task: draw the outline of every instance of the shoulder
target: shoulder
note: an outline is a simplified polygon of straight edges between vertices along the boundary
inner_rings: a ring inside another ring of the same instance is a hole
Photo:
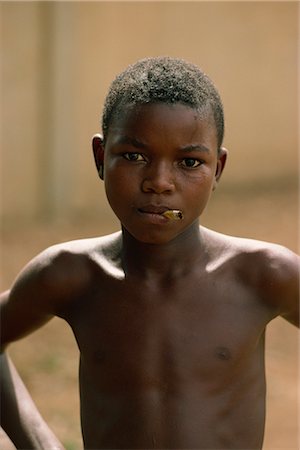
[[[97,260],[99,255],[106,253],[116,240],[118,233],[116,233],[111,235],[93,238],[74,240],[53,245],[47,248],[29,262],[28,267],[33,268],[39,272],[44,271],[48,274],[52,269],[56,271],[55,274],[65,275],[63,273],[70,274],[75,269],[81,269],[83,270],[93,264],[94,261]],[[58,270],[64,268],[64,272]]]
[[[220,258],[224,257],[228,259],[235,258],[245,259],[245,260],[256,262],[260,265],[262,264],[266,268],[270,269],[270,272],[279,271],[283,274],[291,269],[294,270],[299,266],[299,256],[287,248],[281,245],[253,239],[236,237],[223,234],[204,228],[205,239],[208,243],[208,245]]]
[[[297,323],[299,319],[298,315],[299,301],[299,282],[300,260],[299,256],[292,251],[285,247],[277,244],[257,240],[228,236],[209,230],[205,230],[209,238],[210,246],[215,249],[215,253],[217,256],[216,261],[222,261],[233,269],[240,280],[247,284],[249,288],[256,292],[257,296],[274,309],[281,315],[289,320],[293,323]]]
[[[112,253],[118,239],[118,232],[111,235],[94,238],[83,239],[70,241],[54,245],[46,249],[30,262],[29,266],[39,273],[45,283],[63,284],[67,281],[72,281],[75,283],[83,282],[90,277],[99,266],[104,259],[109,259]]]
[[[115,239],[112,235],[103,237],[75,240],[54,245],[47,248],[29,262],[19,275],[13,288],[14,294],[20,292],[20,294],[35,297],[42,295],[46,303],[48,298],[54,308],[53,313],[57,314],[59,308],[68,302],[84,294],[91,285],[99,269],[99,261],[105,253],[106,249],[110,247]]]

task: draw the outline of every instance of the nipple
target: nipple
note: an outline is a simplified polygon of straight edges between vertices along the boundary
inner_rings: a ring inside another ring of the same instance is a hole
[[[167,210],[163,213],[162,214],[163,216],[171,220],[180,220],[184,218],[183,213],[179,210]]]

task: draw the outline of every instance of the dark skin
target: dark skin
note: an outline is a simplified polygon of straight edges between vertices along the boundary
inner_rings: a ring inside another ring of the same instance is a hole
[[[299,258],[292,252],[274,244],[226,236],[199,226],[198,221],[220,179],[226,160],[226,150],[217,148],[216,132],[211,113],[200,114],[185,105],[150,104],[127,110],[112,123],[104,146],[100,135],[93,138],[93,148],[97,168],[104,177],[107,196],[112,208],[122,224],[122,231],[107,237],[70,242],[50,248],[33,260],[20,275],[2,307],[2,347],[39,327],[56,315],[65,319],[72,327],[80,352],[80,384],[82,428],[85,448],[152,449],[261,449],[264,430],[265,404],[264,338],[266,325],[279,314],[294,324],[298,324]],[[184,218],[175,222],[162,216],[165,209],[181,210]]]
[[[38,411],[33,402],[30,395],[18,374],[13,364],[4,352],[0,357],[0,386],[1,426],[13,442],[17,449],[54,450],[63,450],[64,448],[50,429]]]

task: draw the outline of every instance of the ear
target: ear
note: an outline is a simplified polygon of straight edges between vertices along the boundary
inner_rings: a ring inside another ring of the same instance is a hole
[[[104,151],[103,140],[103,136],[99,134],[95,134],[92,139],[92,146],[94,158],[99,177],[103,180],[104,176]]]
[[[217,186],[224,169],[226,163],[228,152],[228,151],[225,147],[221,147],[218,152],[217,166],[215,176],[213,187],[213,190],[215,190]]]

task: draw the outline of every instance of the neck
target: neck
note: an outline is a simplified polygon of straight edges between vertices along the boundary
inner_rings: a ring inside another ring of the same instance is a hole
[[[160,278],[167,277],[176,277],[188,272],[196,261],[204,260],[206,253],[201,231],[198,223],[194,223],[189,229],[185,230],[182,234],[166,244],[148,244],[138,241],[123,228],[122,258],[123,266],[126,273],[146,278],[155,276]]]

